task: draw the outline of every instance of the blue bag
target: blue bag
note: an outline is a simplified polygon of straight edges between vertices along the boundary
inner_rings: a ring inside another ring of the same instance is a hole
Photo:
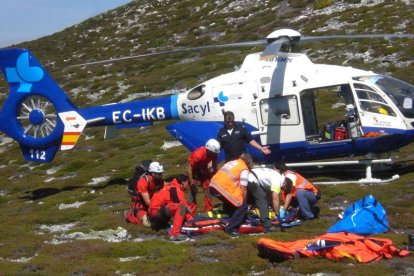
[[[382,233],[389,231],[389,226],[387,218],[385,209],[372,195],[368,195],[368,196],[364,198],[359,200],[352,205],[345,209],[342,219],[338,221],[331,227],[327,231],[327,233],[331,233],[346,232],[361,235],[366,235]]]

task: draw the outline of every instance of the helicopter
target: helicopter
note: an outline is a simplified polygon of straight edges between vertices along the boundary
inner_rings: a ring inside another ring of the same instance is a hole
[[[271,163],[281,159],[286,162],[307,161],[349,156],[358,156],[393,151],[414,141],[414,86],[398,79],[369,71],[335,65],[315,64],[304,53],[292,53],[290,49],[301,42],[343,38],[414,38],[413,34],[373,34],[317,36],[302,36],[297,30],[281,29],[271,33],[263,40],[177,49],[75,65],[84,66],[121,61],[127,59],[207,49],[238,47],[266,46],[263,52],[248,54],[238,70],[215,77],[178,94],[164,97],[82,108],[76,107],[65,93],[41,65],[31,52],[25,49],[0,49],[0,66],[11,91],[0,112],[0,130],[18,142],[26,160],[38,162],[51,162],[58,149],[68,150],[73,148],[85,128],[103,126],[113,128],[150,126],[154,121],[177,120],[165,128],[191,152],[211,138],[216,138],[218,131],[223,125],[223,111],[232,111],[237,121],[245,126],[259,144],[268,146],[273,154],[265,155],[249,145],[246,151],[251,154],[256,162]],[[330,109],[333,116],[327,118],[323,108]]]

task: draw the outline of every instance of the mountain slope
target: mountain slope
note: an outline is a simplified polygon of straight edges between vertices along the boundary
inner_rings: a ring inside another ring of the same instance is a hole
[[[333,263],[322,259],[296,260],[281,264],[273,264],[257,257],[256,243],[258,236],[249,236],[234,240],[219,232],[202,237],[191,243],[175,245],[163,240],[164,232],[157,233],[139,226],[123,223],[122,214],[129,206],[129,197],[125,189],[125,181],[138,161],[150,158],[158,160],[165,164],[167,176],[183,171],[188,152],[181,146],[169,147],[172,138],[164,129],[165,123],[157,123],[152,128],[123,130],[116,139],[103,141],[103,128],[87,129],[73,151],[59,152],[52,164],[36,164],[24,161],[17,144],[1,134],[0,153],[0,218],[0,261],[1,273],[8,275],[18,274],[115,275],[131,273],[148,274],[252,274],[261,273],[274,275],[327,273],[332,274],[362,274],[366,275],[407,274],[414,272],[413,257],[382,262],[364,266],[354,266],[344,262]],[[207,1],[195,0],[177,1],[160,0],[156,1],[136,1],[50,36],[20,45],[32,51],[79,107],[147,97],[191,87],[202,81],[237,68],[248,53],[261,51],[261,48],[212,50],[132,60],[112,64],[86,67],[68,67],[80,63],[150,52],[164,49],[263,39],[273,30],[284,27],[295,29],[306,35],[369,33],[414,33],[412,1],[330,1],[242,1]],[[339,209],[368,194],[373,194],[386,208],[393,231],[385,235],[401,247],[405,245],[408,233],[414,229],[413,212],[414,188],[413,175],[409,167],[402,179],[385,186],[346,185],[333,187],[322,187],[321,218],[283,233],[275,233],[268,236],[280,240],[292,240],[321,234],[334,222]],[[413,67],[414,41],[373,39],[369,40],[338,40],[304,45],[301,50],[307,53],[314,62],[346,65],[393,75],[414,84]],[[413,146],[391,154],[395,156],[412,158]],[[7,88],[0,78],[0,102],[7,97]]]

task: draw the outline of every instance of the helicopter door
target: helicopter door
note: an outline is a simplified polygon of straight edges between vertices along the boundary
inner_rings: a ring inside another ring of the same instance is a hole
[[[406,126],[403,120],[398,116],[391,106],[387,103],[385,99],[371,87],[365,84],[359,83],[353,83],[354,89],[357,97],[359,115],[360,121],[364,132],[369,132],[371,128],[374,128],[374,131],[378,131],[378,128],[406,129]]]
[[[315,108],[315,100],[314,93],[303,93],[302,91],[301,96],[301,100],[303,117],[305,130],[305,133],[307,137],[318,135],[318,129],[316,113]]]
[[[298,101],[296,95],[290,95],[286,96],[278,96],[260,100],[260,117],[259,121],[260,127],[260,133],[261,143],[265,145],[298,141],[304,139],[304,134],[303,129],[297,127],[300,123],[298,107]]]

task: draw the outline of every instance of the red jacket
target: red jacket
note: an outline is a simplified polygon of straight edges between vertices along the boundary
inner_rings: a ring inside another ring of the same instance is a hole
[[[142,193],[147,193],[152,197],[153,195],[159,187],[158,187],[156,182],[154,181],[152,176],[150,175],[146,175],[141,177],[140,178],[137,182],[136,190],[141,194]]]
[[[161,190],[157,192],[152,196],[150,204],[149,209],[155,209],[159,210],[163,205],[167,205],[171,203],[181,203],[185,204],[186,207],[190,207],[189,206],[185,198],[185,194],[180,185],[175,178],[170,182],[170,183],[164,186]]]
[[[216,165],[217,159],[217,155],[209,155],[207,150],[205,146],[203,146],[198,148],[190,154],[187,161],[189,165],[191,165],[193,173],[194,173],[196,177],[200,178],[212,176],[212,175],[215,171],[217,164]]]

